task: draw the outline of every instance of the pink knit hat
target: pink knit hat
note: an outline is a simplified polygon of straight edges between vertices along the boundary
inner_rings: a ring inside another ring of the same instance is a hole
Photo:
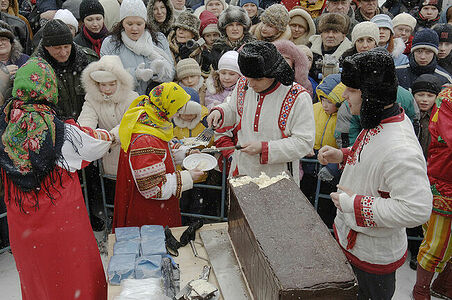
[[[300,84],[309,91],[309,92],[312,97],[312,87],[311,83],[308,78],[309,68],[309,61],[305,53],[298,49],[294,43],[290,41],[286,40],[280,40],[273,42],[276,47],[283,57],[290,59],[292,63],[295,75],[295,82]]]

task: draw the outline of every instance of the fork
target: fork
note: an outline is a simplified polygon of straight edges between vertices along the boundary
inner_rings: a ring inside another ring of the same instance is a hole
[[[215,127],[211,126],[205,129],[195,138],[195,142],[207,142],[211,140],[211,139],[214,135],[214,128]]]

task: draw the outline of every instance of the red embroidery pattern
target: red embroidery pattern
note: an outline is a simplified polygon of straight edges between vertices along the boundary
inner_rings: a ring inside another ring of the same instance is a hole
[[[246,77],[242,76],[238,81],[237,96],[237,111],[240,117],[242,116],[243,112],[244,101],[246,93],[247,80]]]
[[[282,132],[285,130],[290,112],[296,100],[300,93],[308,91],[299,84],[294,84],[287,94],[281,107],[278,123],[279,127]]]
[[[374,221],[374,216],[372,208],[372,205],[374,201],[374,197],[367,196],[363,196],[361,199],[360,208],[361,206],[361,214],[363,222],[365,227],[375,227],[377,226],[375,222]]]
[[[375,136],[380,133],[382,128],[383,128],[381,124],[374,128],[370,129],[366,130],[366,129],[362,130],[352,147],[348,156],[346,164],[349,165],[354,165],[357,163],[359,155],[360,152],[365,145],[369,143],[372,137]]]

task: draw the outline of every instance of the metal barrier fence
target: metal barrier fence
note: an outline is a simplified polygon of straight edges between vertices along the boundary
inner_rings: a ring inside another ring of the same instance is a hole
[[[225,213],[226,203],[227,186],[226,167],[226,159],[223,159],[222,179],[221,186],[201,184],[193,184],[194,187],[218,190],[221,190],[220,215],[218,216],[207,215],[181,212],[182,216],[194,217],[217,221],[227,221],[226,212]],[[114,209],[114,205],[108,204],[106,198],[104,178],[116,180],[115,176],[108,175],[104,173],[101,161],[98,161],[99,167],[99,173],[101,184],[102,198],[104,210],[105,226],[105,235],[107,236],[111,228],[110,218],[108,216],[108,209]],[[319,199],[331,199],[330,195],[320,193],[320,190],[322,182],[320,179],[317,179],[314,207],[317,212],[318,208]],[[86,183],[86,177],[83,169],[81,173],[82,180],[81,185],[83,189],[83,193],[85,198],[85,202],[89,216],[90,213],[88,202],[88,193]],[[318,159],[312,159],[302,158],[302,162],[314,163],[319,164]],[[422,241],[424,237],[416,237],[408,236],[408,240],[415,240]],[[0,254],[11,249],[7,247],[0,249]],[[7,213],[0,214],[0,219],[6,217]]]

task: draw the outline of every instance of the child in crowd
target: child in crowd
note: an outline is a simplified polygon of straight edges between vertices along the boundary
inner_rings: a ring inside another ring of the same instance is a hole
[[[264,11],[260,17],[261,22],[251,27],[251,33],[253,33],[258,40],[262,40],[266,41],[271,42],[282,39],[287,40],[291,38],[291,30],[289,24],[290,19],[289,14],[287,10],[283,5],[279,4],[273,4]]]
[[[411,49],[413,37],[413,33],[417,23],[415,18],[407,13],[401,13],[393,18],[392,20],[394,31],[394,38],[401,38],[405,44],[405,49],[403,54],[407,55],[411,53]]]
[[[431,112],[437,96],[441,90],[441,86],[438,81],[436,76],[429,74],[422,74],[415,80],[411,88],[411,91],[413,95],[417,105],[420,111],[420,129],[418,138],[424,154],[424,155],[427,160],[428,147],[430,143],[430,134],[428,128]]]
[[[241,5],[239,6],[245,9],[247,13],[249,18],[251,19],[252,25],[255,25],[260,22],[260,16],[263,12],[264,10],[263,9],[259,7],[259,0],[240,0],[239,4]]]
[[[201,69],[203,77],[207,78],[209,76],[211,69],[211,64],[212,62],[211,57],[211,53],[212,47],[215,41],[220,37],[220,33],[218,29],[218,18],[211,12],[207,10],[201,13],[200,18],[201,23],[199,32],[201,36],[205,41],[205,43],[202,47],[201,60]]]
[[[181,60],[177,63],[176,70],[178,82],[182,87],[188,87],[192,88],[199,93],[200,103],[204,106],[204,101],[206,90],[205,84],[204,83],[204,79],[201,75],[201,69],[197,62],[192,58],[187,58]]]
[[[195,137],[201,133],[207,126],[206,118],[209,112],[206,107],[192,100],[190,100],[175,114],[172,120],[174,124],[174,137],[179,140],[190,137]],[[216,207],[219,206],[214,203],[221,197],[211,197],[212,193],[204,189],[194,188],[193,189],[183,192],[180,201],[180,207],[182,212],[200,214],[205,214],[216,215]],[[211,170],[195,182],[201,182],[209,184],[213,184],[211,173],[213,176],[216,171]],[[182,225],[189,225],[194,219],[190,217],[182,217]],[[212,138],[208,146],[213,145],[213,140]],[[181,168],[178,165],[178,170]]]
[[[433,27],[433,30],[437,33],[439,37],[438,58],[438,64],[446,70],[450,74],[452,74],[452,51],[451,53],[452,47],[452,25],[447,23],[442,24],[438,24]]]
[[[205,100],[205,104],[209,110],[225,101],[226,97],[230,95],[236,84],[241,75],[241,73],[238,64],[238,52],[234,51],[227,51],[220,59],[218,65],[218,71],[212,71],[211,76],[207,79],[206,84],[207,88]]]
[[[415,32],[419,31],[425,28],[431,28],[438,23],[440,17],[440,13],[442,8],[442,0],[423,0],[419,2],[419,10],[415,12],[413,16],[414,16],[417,22],[416,29],[415,27]]]
[[[316,158],[319,149],[326,145],[337,148],[336,141],[334,135],[336,124],[338,110],[344,100],[342,95],[345,90],[345,85],[341,82],[341,78],[339,74],[333,74],[326,77],[317,87],[317,92],[318,102],[313,105],[315,124],[315,139],[314,148],[309,158]],[[315,192],[317,181],[317,176],[321,176],[320,172],[325,173],[331,180],[339,175],[337,164],[330,164],[318,171],[317,164],[303,162],[303,175],[300,186],[304,194],[314,203]],[[336,207],[329,201],[319,201],[318,212],[322,219],[329,228],[333,225]],[[331,181],[322,183],[322,187],[321,192],[328,194],[336,189],[334,182]]]
[[[429,74],[422,74],[414,82],[411,88],[411,91],[418,106],[420,111],[420,130],[418,136],[419,142],[422,148],[425,159],[427,160],[428,150],[430,144],[431,138],[429,130],[429,125],[432,108],[438,95],[441,90],[441,86],[436,76]],[[415,271],[417,267],[417,256],[419,251],[420,241],[408,240],[408,248],[411,254],[410,267]],[[407,228],[407,234],[410,236],[416,236],[423,237],[422,226],[418,226],[413,228]]]
[[[98,128],[110,131],[113,141],[112,147],[102,159],[104,173],[115,177],[117,172],[120,148],[119,135],[119,126],[122,118],[129,106],[139,95],[134,90],[134,84],[133,77],[124,69],[119,57],[112,55],[104,55],[99,61],[91,63],[82,73],[82,82],[86,92],[85,99],[78,121],[81,126],[88,127],[94,129]],[[93,194],[89,197],[92,212],[103,214],[99,190],[93,190]],[[113,203],[115,188],[115,181],[106,179],[104,181],[106,188],[106,199]],[[92,222],[97,220],[92,216]]]
[[[197,43],[192,43],[191,39],[192,40],[198,40],[199,38],[200,20],[188,11],[187,11],[180,14],[173,26],[173,30],[169,33],[168,38],[169,46],[176,64],[179,60],[184,59],[189,57],[195,59],[199,64],[201,57],[201,49]]]

